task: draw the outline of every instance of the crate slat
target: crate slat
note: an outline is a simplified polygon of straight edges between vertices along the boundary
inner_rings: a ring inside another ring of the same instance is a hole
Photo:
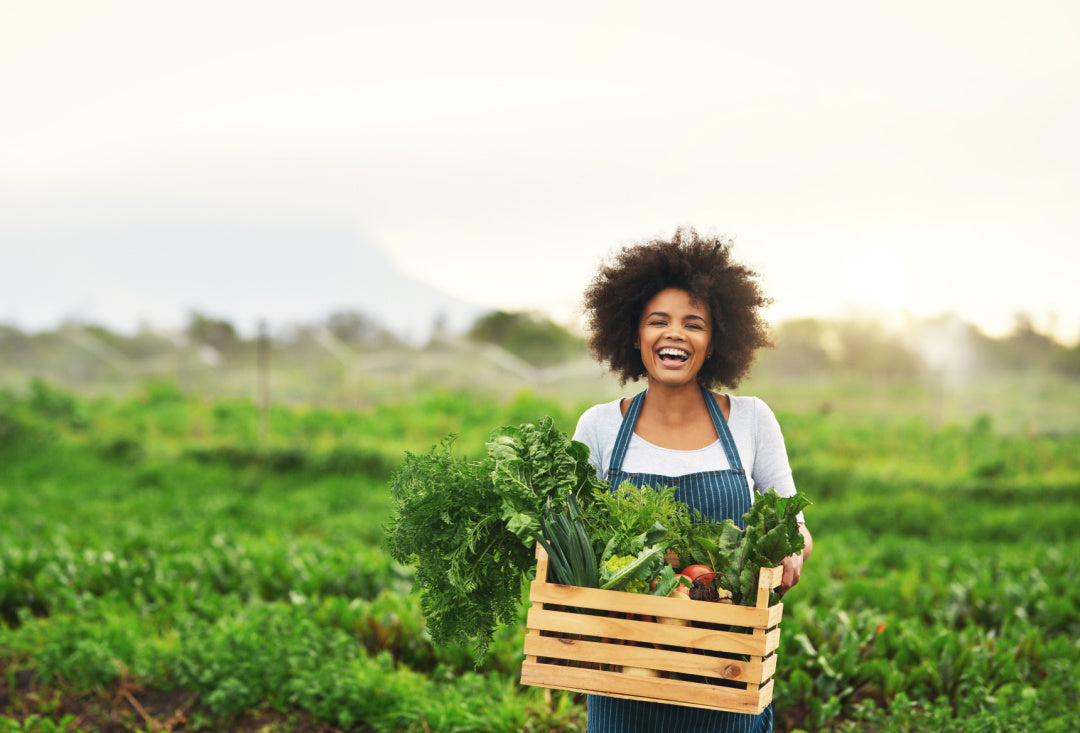
[[[761,685],[771,677],[775,669],[775,654],[765,659],[746,660],[716,655],[707,655],[683,650],[661,649],[631,645],[616,645],[586,640],[537,635],[527,635],[524,647],[526,656],[563,660],[579,664],[610,665],[649,668],[684,675],[700,676]]]
[[[529,609],[526,626],[531,629],[661,645],[689,647],[707,651],[763,656],[775,650],[779,644],[779,628],[759,635],[688,626],[684,627],[659,624],[654,621],[646,621],[553,610],[549,608],[538,609],[534,607]]]
[[[530,585],[530,601],[625,613],[678,618],[709,623],[733,625],[756,628],[771,628],[779,623],[783,605],[779,603],[771,607],[754,607],[715,603],[694,602],[691,606],[682,600],[637,593],[576,587],[543,582],[538,579]]]
[[[621,673],[532,663],[524,663],[522,671],[521,683],[576,692],[655,702],[662,702],[700,708],[726,710],[743,713],[760,713],[771,701],[773,684],[772,680],[756,690],[742,690],[714,685],[693,684],[692,696],[687,695],[687,683],[677,680],[637,677]]]

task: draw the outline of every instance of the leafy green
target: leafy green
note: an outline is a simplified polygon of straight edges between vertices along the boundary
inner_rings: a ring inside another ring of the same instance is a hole
[[[550,527],[563,526],[560,517],[576,494],[590,498],[601,483],[588,461],[589,449],[553,427],[552,419],[543,417],[534,424],[498,428],[490,434],[486,456],[479,460],[459,459],[452,454],[453,435],[424,455],[407,454],[390,480],[394,510],[386,531],[386,546],[391,555],[401,563],[415,566],[414,589],[418,590],[429,633],[435,643],[473,645],[478,661],[484,657],[497,625],[515,622],[524,579],[535,570],[535,543],[540,535],[547,508]]]
[[[556,428],[550,418],[544,416],[534,424],[501,427],[493,431],[486,445],[489,456],[493,463],[492,479],[501,499],[502,518],[508,528],[527,546],[531,548],[540,529],[542,515],[547,501],[551,500],[555,511],[561,510],[568,496],[574,494],[589,496],[595,489],[606,488],[606,484],[596,477],[595,469],[588,463],[589,449],[582,443],[571,440]]]
[[[649,589],[649,581],[658,574],[664,565],[664,545],[655,544],[649,547],[644,547],[636,556],[628,555],[613,555],[605,559],[600,566],[600,587],[604,589],[646,593]]]
[[[661,596],[670,596],[677,586],[682,585],[689,587],[692,585],[688,578],[682,575],[677,575],[671,565],[665,564],[656,579],[654,587],[650,590],[650,594]]]
[[[797,513],[811,503],[803,494],[782,498],[771,488],[756,498],[749,511],[742,516],[746,529],[741,529],[730,520],[717,523],[702,523],[693,528],[691,557],[694,561],[709,565],[716,573],[716,585],[731,591],[733,604],[755,605],[760,569],[780,565],[784,558],[803,549],[805,541],[798,527]],[[770,602],[778,600],[773,591]]]
[[[616,490],[602,489],[595,497],[587,518],[587,523],[594,533],[594,546],[601,556],[606,557],[612,554],[635,554],[641,549],[639,538],[645,534],[644,543],[649,546],[663,539],[668,547],[676,551],[688,549],[687,539],[694,523],[700,516],[675,498],[676,487],[652,488],[648,486],[639,487],[625,480]]]
[[[502,523],[499,510],[501,500],[491,481],[490,462],[458,459],[452,453],[453,437],[448,437],[426,455],[407,454],[390,481],[395,514],[387,528],[386,546],[397,561],[415,566],[413,587],[420,590],[421,607],[432,639],[436,644],[473,644],[481,658],[490,642],[495,626],[515,620],[523,570],[533,562],[533,556]]]

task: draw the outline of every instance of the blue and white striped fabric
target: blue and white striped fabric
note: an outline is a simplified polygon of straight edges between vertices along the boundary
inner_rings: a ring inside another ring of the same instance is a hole
[[[634,398],[621,425],[609,465],[608,480],[613,488],[628,480],[638,486],[679,486],[676,497],[714,521],[731,519],[743,527],[742,515],[750,509],[750,489],[734,441],[722,412],[711,391],[703,389],[705,400],[729,462],[730,469],[675,476],[622,472],[621,466],[644,401],[644,391]],[[760,715],[717,711],[683,706],[594,695],[588,695],[588,733],[771,733],[773,726],[773,712],[771,703]]]

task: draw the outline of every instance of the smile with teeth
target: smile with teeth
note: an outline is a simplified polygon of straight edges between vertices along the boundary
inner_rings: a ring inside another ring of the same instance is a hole
[[[686,362],[689,358],[689,352],[682,349],[670,347],[666,347],[659,350],[658,355],[661,361],[668,361],[675,360],[681,362]]]

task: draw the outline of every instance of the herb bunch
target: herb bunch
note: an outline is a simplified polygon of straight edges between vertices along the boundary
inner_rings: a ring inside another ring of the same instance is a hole
[[[646,485],[639,487],[628,481],[611,490],[606,486],[596,494],[588,512],[587,523],[592,531],[597,555],[606,558],[613,554],[636,554],[636,541],[641,535],[661,529],[666,549],[679,553],[689,552],[689,539],[694,524],[702,519],[701,514],[675,498],[677,487],[672,486],[652,488]]]
[[[408,454],[390,479],[394,512],[386,529],[386,548],[397,561],[415,567],[413,587],[420,592],[421,607],[433,642],[439,645],[458,644],[472,646],[479,662],[484,657],[498,625],[515,622],[523,581],[535,571],[535,547],[545,510],[563,512],[569,496],[592,497],[595,488],[603,485],[588,462],[588,448],[555,429],[550,418],[544,417],[535,423],[493,430],[487,445],[487,455],[475,461],[453,456],[451,435],[424,455]]]

